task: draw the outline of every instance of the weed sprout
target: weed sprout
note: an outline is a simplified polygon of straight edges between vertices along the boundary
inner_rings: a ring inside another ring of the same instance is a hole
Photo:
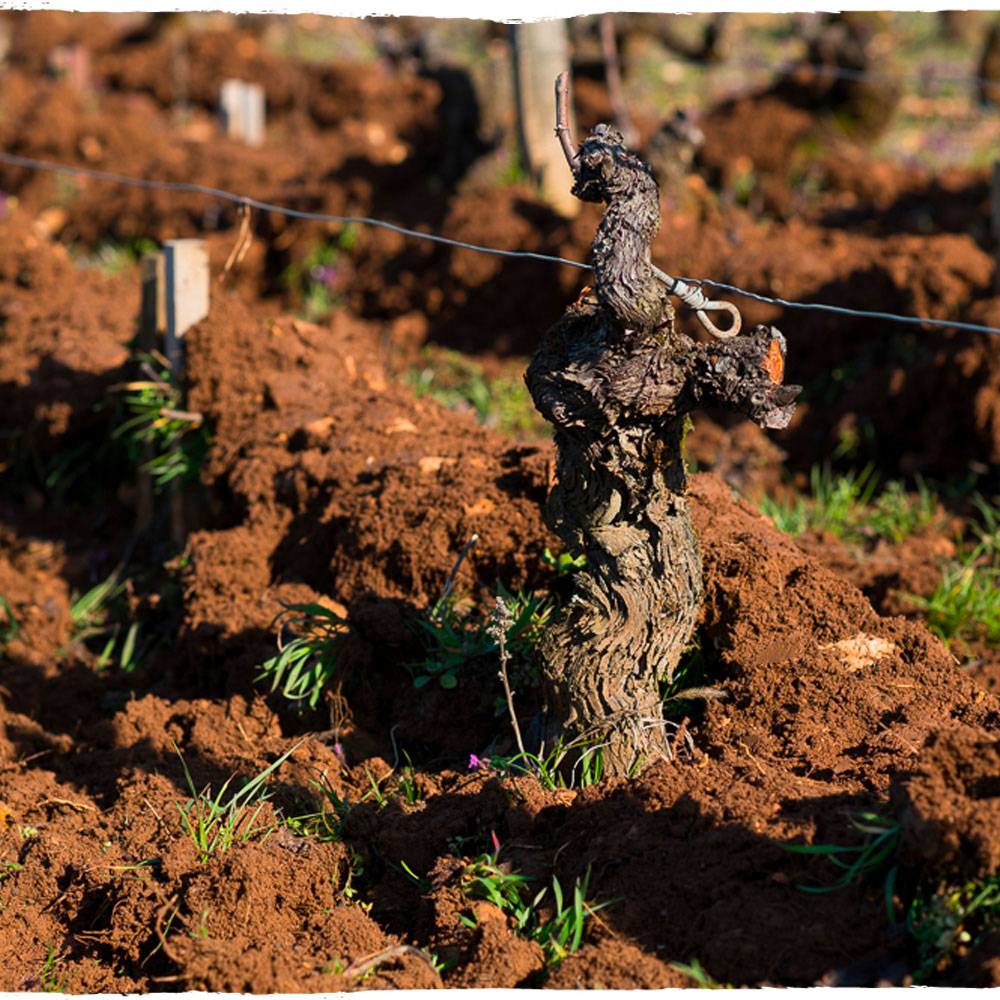
[[[254,825],[269,796],[264,787],[267,780],[305,741],[300,740],[263,771],[244,785],[240,790],[227,795],[232,778],[226,780],[213,799],[208,786],[199,793],[195,788],[190,772],[179,749],[173,746],[180,760],[192,798],[183,804],[177,803],[184,832],[194,842],[203,863],[215,852],[222,853],[238,842],[245,842],[254,837],[266,837],[280,824],[276,823],[258,827]]]
[[[932,887],[924,886],[917,892],[907,914],[905,925],[916,946],[919,963],[914,975],[916,982],[923,981],[952,962],[958,949],[971,949],[986,934],[1000,927],[1000,874],[994,874],[984,879],[974,879],[959,885],[937,884]]]
[[[70,616],[73,627],[72,643],[83,644],[97,655],[95,667],[99,673],[112,663],[123,673],[134,673],[153,646],[152,640],[140,638],[140,622],[134,621],[126,625],[122,619],[128,614],[127,599],[129,584],[127,580],[121,580],[117,569],[74,601],[70,608]]]
[[[284,624],[298,634],[290,641],[284,644],[279,641],[279,653],[261,665],[255,681],[270,679],[272,692],[279,690],[286,699],[315,709],[321,696],[337,667],[337,642],[350,629],[347,621],[329,608],[314,602],[302,603],[282,603],[282,610],[271,623],[271,629],[284,619]]]
[[[154,367],[155,359],[141,354],[139,359],[152,378],[129,382],[119,387],[122,393],[121,402],[128,415],[113,431],[112,437],[124,442],[131,462],[139,462],[144,458],[145,446],[151,446],[152,457],[144,460],[141,468],[152,476],[155,491],[160,492],[171,482],[197,482],[200,467],[211,441],[200,414],[182,410],[183,393],[167,366]]]
[[[833,885],[819,887],[799,885],[800,890],[815,893],[823,893],[845,888],[864,874],[885,869],[884,896],[890,924],[894,919],[893,892],[898,865],[890,863],[896,854],[901,834],[901,824],[878,811],[864,811],[851,816],[851,825],[866,836],[865,842],[859,845],[787,845],[785,849],[794,853],[823,856],[843,873]]]
[[[942,563],[940,580],[929,598],[908,594],[902,596],[923,611],[927,618],[928,627],[947,644],[957,641],[961,643],[980,641],[993,645],[1000,644],[1000,603],[997,599],[1000,583],[1000,499],[996,497],[992,505],[979,495],[972,499],[982,521],[982,525],[971,523],[971,529],[979,541],[970,549],[960,550],[957,557]]]
[[[532,895],[528,888],[531,878],[510,871],[499,862],[500,848],[494,834],[494,852],[482,854],[466,865],[461,874],[462,893],[469,899],[485,899],[514,921],[516,931],[520,936],[537,942],[542,948],[547,966],[551,967],[579,948],[586,919],[618,899],[596,904],[586,899],[590,876],[590,868],[576,880],[571,896],[565,896],[560,881],[553,875],[551,886],[551,901],[546,903],[547,886]],[[472,929],[477,926],[475,916],[462,914],[459,919]]]
[[[922,481],[918,480],[916,495],[909,495],[899,481],[890,481],[878,492],[879,481],[873,465],[868,464],[861,471],[835,476],[828,467],[814,466],[810,474],[810,497],[799,496],[792,500],[776,500],[764,495],[755,501],[759,510],[773,521],[776,527],[794,537],[807,531],[828,531],[848,542],[859,543],[873,537],[886,539],[895,543],[934,521],[937,514],[937,495]]]
[[[457,687],[460,668],[471,660],[496,653],[500,647],[497,637],[491,633],[489,617],[477,618],[461,616],[454,600],[449,596],[438,601],[424,618],[417,619],[416,626],[419,630],[425,649],[425,658],[409,667],[417,689],[435,679],[444,689]],[[505,603],[511,622],[506,628],[505,647],[509,653],[523,655],[534,645],[552,610],[552,604],[544,598],[520,591],[514,596],[498,583],[498,598]]]

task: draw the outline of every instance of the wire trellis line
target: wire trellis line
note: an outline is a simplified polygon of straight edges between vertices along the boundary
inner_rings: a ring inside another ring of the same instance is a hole
[[[704,68],[708,70],[722,69],[728,66],[741,69],[767,71],[779,76],[789,76],[802,69],[812,70],[818,75],[854,81],[895,81],[927,87],[939,86],[1000,87],[1000,80],[978,76],[912,72],[873,71],[859,70],[803,60],[784,59],[776,63],[769,63],[760,59],[724,59],[714,62],[704,62]],[[694,58],[693,63],[698,65],[700,61]]]
[[[0,151],[0,163],[45,171],[62,173],[151,190],[163,190],[198,194],[294,218],[343,224],[368,225],[387,229],[408,237],[425,240],[475,252],[518,259],[529,259],[561,264],[584,270],[593,270],[591,265],[558,256],[528,251],[513,251],[481,246],[411,229],[371,217],[343,216],[295,209],[216,188],[186,182],[150,180],[112,172],[52,162]],[[675,278],[654,267],[658,279],[668,286],[679,281],[697,285],[709,285],[764,303],[789,308],[822,311],[855,317],[985,333],[1000,336],[1000,329],[984,325],[923,317],[913,317],[877,311],[861,310],[821,303],[801,303],[763,295],[712,279]]]
[[[833,313],[863,318],[880,319],[918,325],[937,325],[956,329],[995,334],[1000,335],[1000,329],[976,324],[916,317],[910,317],[876,311],[861,310],[824,304],[799,303],[776,297],[770,297],[747,291],[738,287],[711,279],[681,278],[680,280],[697,285],[706,285],[736,293],[763,303],[778,305],[786,308],[809,309],[819,309]]]
[[[61,164],[0,152],[0,161],[11,165],[53,172],[61,172],[108,182],[148,189],[200,194],[236,204],[306,220],[373,226],[388,229],[402,235],[436,242],[487,254],[548,261],[553,260],[587,270],[590,265],[527,251],[507,251],[461,242],[437,235],[413,230],[379,219],[309,212],[267,202],[215,188],[186,182],[149,180],[101,170]]]

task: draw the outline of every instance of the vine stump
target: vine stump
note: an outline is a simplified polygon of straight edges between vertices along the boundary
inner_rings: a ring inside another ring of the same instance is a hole
[[[654,275],[649,245],[661,222],[657,186],[648,166],[627,152],[619,132],[599,124],[574,155],[568,137],[562,141],[575,176],[573,193],[583,200],[607,204],[592,246],[595,282],[545,335],[524,376],[537,408],[554,426],[558,454],[557,479],[546,504],[545,518],[575,556],[586,555],[586,567],[577,574],[575,594],[551,621],[536,650],[547,706],[539,730],[549,748],[556,739],[602,744],[605,773],[627,775],[641,760],[671,755],[658,687],[660,678],[670,679],[693,630],[702,594],[701,561],[690,518],[682,447],[690,410],[723,405],[741,411],[764,427],[781,428],[789,422],[800,387],[782,385],[786,343],[780,331],[764,326],[731,339],[699,344],[676,329],[666,288]]]

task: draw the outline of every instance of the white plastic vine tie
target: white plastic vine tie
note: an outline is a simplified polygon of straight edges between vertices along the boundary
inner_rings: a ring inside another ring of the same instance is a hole
[[[697,318],[707,332],[718,339],[729,339],[738,335],[742,327],[742,318],[738,308],[732,303],[722,300],[711,300],[707,298],[701,288],[690,285],[680,279],[671,276],[654,266],[653,270],[656,277],[666,285],[669,293],[680,299],[686,306],[694,311]],[[717,327],[706,314],[707,312],[725,312],[730,315],[732,323],[725,331]]]

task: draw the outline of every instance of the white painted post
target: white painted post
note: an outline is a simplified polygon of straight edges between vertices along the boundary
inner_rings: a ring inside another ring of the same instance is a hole
[[[243,97],[244,105],[244,142],[253,147],[259,147],[263,144],[265,136],[265,93],[263,87],[257,84],[246,84]]]
[[[205,241],[195,238],[168,240],[164,245],[165,322],[164,353],[175,376],[180,377],[182,371],[183,337],[192,326],[208,315],[210,302],[209,258]],[[175,482],[171,491],[171,536],[178,548],[182,548],[186,537],[183,496]]]
[[[210,290],[208,250],[204,241],[196,238],[168,240],[164,245],[165,325],[164,352],[175,374],[179,374],[182,357],[182,340],[189,328],[209,314]]]
[[[259,147],[264,142],[265,126],[265,96],[263,88],[258,84],[250,83],[236,79],[225,79],[220,87],[220,113],[227,135],[236,139],[240,139],[250,146]]]
[[[11,26],[9,21],[5,19],[0,22],[0,67],[6,66],[11,46]]]
[[[91,58],[90,51],[81,44],[55,46],[50,52],[47,60],[50,71],[60,76],[64,76],[69,83],[78,90],[83,91],[89,90],[91,86]]]
[[[512,24],[513,51],[517,102],[522,144],[528,168],[536,177],[549,204],[564,216],[573,217],[580,211],[581,203],[571,192],[573,177],[559,143],[554,134],[553,84],[559,74],[569,68],[570,60],[566,19]],[[568,125],[575,136],[573,111],[571,106]]]

